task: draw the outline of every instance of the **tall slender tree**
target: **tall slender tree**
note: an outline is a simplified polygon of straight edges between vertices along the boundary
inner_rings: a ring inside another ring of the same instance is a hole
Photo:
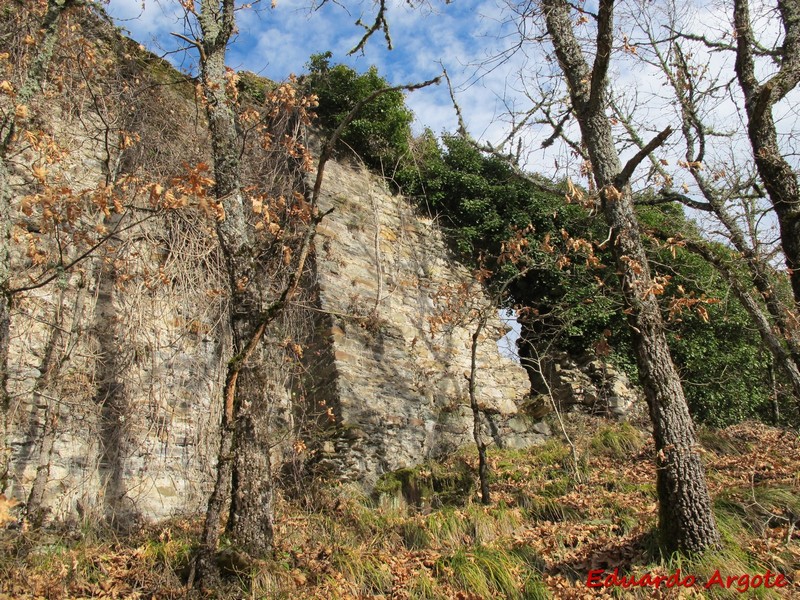
[[[228,45],[235,30],[235,0],[200,0],[198,8],[192,1],[183,3],[188,17],[196,20],[199,30],[197,38],[174,34],[195,47],[199,55],[200,80],[211,140],[215,183],[214,193],[219,209],[217,235],[226,262],[230,300],[230,327],[233,334],[233,357],[229,360],[223,393],[222,430],[215,487],[209,500],[198,563],[200,578],[205,582],[213,581],[217,571],[214,560],[224,508],[230,498],[227,529],[238,551],[249,557],[263,556],[271,550],[274,526],[270,425],[269,420],[273,401],[264,383],[263,372],[270,368],[261,345],[268,325],[275,320],[297,290],[318,224],[327,213],[317,209],[325,167],[341,134],[363,107],[383,93],[417,89],[434,83],[438,80],[377,90],[356,104],[322,146],[313,186],[309,193],[309,219],[296,251],[285,256],[291,257],[288,275],[276,286],[265,266],[263,251],[246,208],[241,162],[241,141],[235,109],[235,86],[225,60]],[[379,29],[368,29],[362,41]]]
[[[273,480],[270,460],[269,411],[271,401],[261,373],[267,366],[260,346],[268,324],[275,318],[297,286],[318,215],[313,215],[304,247],[297,260],[296,271],[279,295],[268,297],[274,288],[267,270],[259,257],[262,249],[257,242],[254,229],[246,211],[240,162],[241,144],[231,77],[225,62],[228,45],[235,29],[235,0],[202,0],[196,10],[194,3],[184,3],[189,17],[196,19],[200,32],[197,39],[175,34],[195,46],[199,54],[200,80],[211,140],[216,199],[219,212],[216,232],[225,260],[230,300],[230,325],[233,341],[233,356],[228,363],[223,395],[222,428],[215,486],[208,505],[199,564],[201,577],[213,577],[216,573],[214,560],[224,508],[230,498],[230,511],[227,527],[238,549],[249,556],[263,555],[271,548],[273,535]]]
[[[763,81],[759,81],[756,56],[764,53],[751,24],[749,0],[734,0],[733,19],[735,29],[736,51],[735,72],[740,87],[743,93],[748,135],[757,169],[777,216],[781,234],[781,244],[789,270],[795,303],[800,306],[800,187],[796,170],[790,163],[779,142],[774,113],[775,106],[800,84],[800,2],[796,0],[777,0],[777,7],[783,38],[780,44],[766,52],[778,66],[777,71]]]
[[[567,84],[572,111],[576,117],[603,213],[611,230],[611,246],[619,274],[638,365],[652,423],[657,455],[656,462],[660,528],[663,544],[669,550],[696,552],[718,545],[720,539],[714,518],[703,466],[697,448],[697,441],[679,377],[671,358],[664,331],[661,313],[657,302],[634,208],[630,178],[641,161],[670,136],[671,128],[662,131],[623,166],[615,146],[608,114],[608,74],[613,48],[614,0],[600,0],[596,19],[596,36],[591,67],[574,30],[571,4],[565,0],[542,0],[547,35],[553,46],[559,67]]]

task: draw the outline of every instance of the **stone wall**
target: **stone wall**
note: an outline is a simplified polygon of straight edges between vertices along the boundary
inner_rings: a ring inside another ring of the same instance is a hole
[[[25,504],[37,489],[47,518],[128,523],[202,511],[214,482],[218,446],[222,387],[231,349],[222,261],[213,221],[191,207],[154,214],[147,187],[123,196],[124,214],[89,207],[81,227],[110,231],[123,227],[80,264],[40,286],[15,295],[12,308],[9,377],[10,404],[3,415],[3,460],[10,468],[0,475],[0,491]],[[486,298],[466,270],[451,260],[436,224],[415,214],[402,198],[388,193],[379,177],[332,162],[327,171],[321,209],[336,208],[323,222],[303,289],[265,335],[264,393],[270,397],[274,464],[299,465],[311,457],[338,477],[372,484],[382,473],[441,456],[472,442],[472,417],[467,398],[467,378],[475,311],[486,310]],[[187,164],[208,163],[206,126],[198,119],[192,85],[160,85],[173,79],[165,62],[150,65],[157,85],[135,105],[117,107],[141,140],[118,157],[103,142],[106,119],[91,102],[75,98],[79,110],[50,101],[30,104],[37,120],[67,152],[47,169],[50,182],[90,197],[112,178],[112,164],[125,173],[169,180]],[[478,397],[483,410],[485,435],[500,445],[516,447],[538,442],[549,430],[517,409],[529,386],[523,369],[499,355],[495,342],[505,331],[493,313],[478,346]],[[39,189],[29,170],[37,156],[23,152],[13,172],[15,223],[12,253],[13,287],[33,283],[49,258],[38,259],[31,246],[50,244],[55,256],[74,257],[78,250],[61,247],[41,231],[34,214],[22,208],[23,198]],[[109,30],[97,44],[98,55],[119,57],[116,34]],[[133,76],[144,66],[129,56],[120,76]],[[128,194],[126,184],[117,180],[119,193]],[[277,263],[284,255],[271,251]]]
[[[329,408],[331,425],[322,447],[322,462],[344,478],[369,484],[383,473],[444,455],[473,442],[468,387],[472,335],[478,323],[474,312],[488,309],[491,315],[478,345],[477,397],[484,412],[484,436],[501,446],[520,447],[541,441],[550,431],[545,423],[536,423],[518,408],[530,389],[526,373],[518,364],[500,355],[496,342],[507,330],[490,308],[482,289],[465,268],[451,259],[440,230],[432,220],[420,217],[404,198],[389,193],[383,181],[367,173],[329,162],[321,200],[322,210],[334,209],[317,230],[315,273],[321,311],[313,344],[315,361],[309,398],[315,405]]]
[[[166,218],[131,231],[116,254],[114,269],[99,260],[66,280],[29,293],[15,306],[10,368],[12,400],[6,446],[12,457],[6,492],[24,503],[39,473],[45,479],[44,503],[53,519],[103,518],[120,522],[157,519],[202,510],[214,479],[222,381],[230,351],[222,301],[205,294],[214,287],[208,261],[214,255],[213,234]],[[335,208],[320,227],[311,271],[304,290],[265,339],[275,354],[274,369],[264,377],[275,407],[276,464],[309,457],[293,443],[293,433],[303,432],[320,465],[334,476],[371,485],[382,473],[442,456],[473,442],[468,390],[471,338],[477,324],[472,312],[487,309],[487,298],[465,268],[451,260],[440,231],[432,220],[419,217],[403,198],[388,193],[381,180],[365,172],[330,162],[325,180],[322,209]],[[530,385],[524,369],[498,352],[496,341],[506,330],[492,310],[478,347],[478,398],[483,411],[484,436],[499,446],[520,447],[541,441],[550,431],[518,408]],[[183,254],[176,243],[209,253],[203,264],[174,264],[164,257]],[[303,350],[304,378],[283,358],[286,340],[298,341]],[[167,286],[148,278],[145,273],[157,273],[173,282]],[[14,260],[26,260],[21,250]]]
[[[628,418],[637,405],[643,405],[641,392],[632,384],[625,373],[603,358],[590,353],[575,357],[563,352],[557,352],[542,358],[541,365],[530,360],[532,385],[535,392],[527,403],[530,413],[544,415],[551,411],[553,401],[563,411],[579,410],[586,413],[620,419]]]
[[[219,255],[213,223],[188,210],[154,214],[146,193],[127,192],[124,183],[117,188],[125,210],[104,214],[87,200],[78,229],[119,231],[75,266],[47,284],[15,295],[11,315],[11,344],[8,366],[10,403],[4,417],[2,452],[10,459],[8,473],[0,473],[0,491],[25,504],[38,485],[45,519],[128,522],[195,512],[205,506],[213,481],[219,435],[221,387],[230,346],[223,295],[207,293],[226,285],[220,280]],[[99,189],[117,158],[103,142],[104,117],[82,96],[61,103],[49,98],[30,104],[37,122],[66,152],[46,170],[49,183],[77,195]],[[139,154],[164,159],[163,172],[199,160],[195,152],[206,145],[203,123],[193,120],[194,103],[187,100],[185,86],[155,86],[135,112],[143,139],[121,158],[122,172],[136,175]],[[35,283],[39,272],[54,273],[38,266],[30,244],[44,251],[55,249],[54,236],[40,233],[36,212],[16,210],[11,255],[14,287]],[[26,150],[12,164],[13,207],[18,210],[25,195],[40,191],[29,170],[37,154]],[[114,56],[116,46],[105,39],[91,39],[99,56]],[[58,249],[69,263],[82,249],[72,247],[65,234]],[[115,110],[116,95],[109,93],[109,111]],[[69,110],[71,100],[82,110]],[[158,130],[159,137],[143,136]]]
[[[133,230],[123,241],[126,255],[138,255],[137,261],[118,270],[100,268],[100,259],[63,281],[26,294],[15,306],[12,316],[12,342],[9,369],[12,401],[8,415],[8,435],[4,441],[12,462],[5,492],[25,503],[37,476],[45,478],[43,502],[53,519],[100,518],[123,522],[142,519],[157,519],[202,508],[210,491],[218,437],[219,401],[229,341],[220,319],[220,304],[210,301],[198,307],[198,289],[186,282],[174,281],[169,287],[143,278],[142,269],[178,276],[162,258],[153,255],[155,228]],[[170,225],[158,221],[159,238]],[[180,272],[191,271],[191,265],[181,265]]]

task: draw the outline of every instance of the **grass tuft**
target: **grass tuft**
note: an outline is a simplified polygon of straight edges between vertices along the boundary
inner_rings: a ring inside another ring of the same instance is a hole
[[[761,535],[769,528],[780,526],[797,526],[800,522],[800,493],[793,487],[778,485],[757,485],[753,486],[733,488],[725,491],[715,499],[715,509],[718,516],[734,520],[756,534]]]
[[[331,565],[353,586],[353,594],[372,596],[378,594],[389,594],[392,589],[393,576],[390,568],[372,549],[361,547],[356,548],[350,547],[336,547],[330,558]]]
[[[591,448],[597,452],[618,459],[625,459],[636,453],[643,447],[644,443],[642,434],[627,422],[622,424],[604,427],[592,437],[590,444]]]
[[[426,572],[422,572],[407,585],[408,597],[417,600],[448,600],[448,596],[441,589],[437,582]]]
[[[750,446],[745,442],[734,438],[727,432],[723,430],[713,429],[706,427],[700,427],[697,432],[697,436],[700,443],[703,447],[719,455],[728,456],[738,456],[746,454],[750,451]]]
[[[539,575],[531,569],[533,564],[541,564],[540,559],[532,557],[531,553],[525,553],[481,545],[468,549],[458,549],[451,554],[441,557],[434,566],[434,574],[451,584],[454,588],[468,592],[482,598],[502,597],[512,600],[528,598],[549,597],[530,595],[542,593],[541,586],[537,584]]]
[[[521,498],[521,504],[525,510],[530,519],[537,521],[545,521],[556,522],[575,521],[580,520],[583,516],[582,511],[558,498],[546,497],[534,495],[526,495]]]

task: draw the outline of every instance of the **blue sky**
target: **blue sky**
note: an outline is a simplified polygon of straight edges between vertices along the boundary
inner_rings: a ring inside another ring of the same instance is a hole
[[[466,119],[473,134],[488,139],[500,139],[504,126],[500,116],[504,109],[502,98],[506,89],[506,78],[522,63],[513,60],[487,73],[480,65],[503,48],[502,4],[477,0],[456,0],[451,3],[425,4],[413,9],[407,3],[394,1],[390,6],[388,18],[394,50],[388,50],[383,34],[377,31],[363,51],[353,56],[346,55],[361,39],[365,30],[354,23],[358,19],[371,24],[375,9],[371,2],[346,7],[332,2],[312,11],[307,0],[279,0],[274,10],[267,5],[257,10],[240,11],[238,15],[239,32],[228,53],[228,65],[237,70],[249,70],[275,80],[285,80],[291,73],[300,74],[311,54],[331,50],[334,62],[343,62],[362,72],[374,64],[391,84],[400,84],[427,80],[441,74],[443,63],[453,82]],[[194,72],[196,56],[192,51],[176,52],[183,44],[169,32],[183,32],[182,11],[175,0],[146,0],[143,7],[142,0],[110,0],[108,11],[120,26],[130,31],[132,37],[156,53],[164,55],[177,67]],[[417,117],[416,131],[428,126],[436,132],[456,131],[457,121],[446,84],[409,93],[407,102]],[[505,317],[514,330],[498,342],[501,353],[515,357],[519,325]]]
[[[377,32],[358,56],[346,56],[365,32],[355,21],[373,22],[376,7],[372,0],[327,0],[315,11],[311,3],[321,0],[277,0],[273,9],[263,0],[253,8],[238,11],[238,34],[229,49],[228,64],[234,69],[251,71],[278,81],[302,72],[311,54],[331,50],[334,62],[343,62],[362,72],[374,64],[391,84],[421,82],[441,73],[443,63],[449,72],[470,133],[474,138],[495,143],[502,140],[509,127],[508,109],[523,111],[539,99],[538,88],[559,85],[551,76],[555,65],[546,58],[547,49],[533,42],[501,63],[486,64],[518,39],[510,8],[520,3],[506,0],[414,0],[415,8],[403,0],[389,0],[388,20],[395,49],[388,51],[382,34]],[[643,37],[643,25],[652,21],[660,32],[666,10],[678,10],[679,26],[712,39],[730,40],[730,3],[725,0],[687,0],[674,3],[631,0],[619,4],[615,34],[618,48],[611,66],[611,91],[618,100],[633,108],[631,114],[643,139],[649,139],[667,125],[680,128],[678,109],[662,74],[639,59],[648,52],[642,45],[638,54],[621,51],[624,38],[634,45]],[[182,42],[169,33],[184,31],[183,12],[177,0],[109,0],[108,11],[133,38],[185,70],[193,72],[196,59],[193,51],[180,52]],[[729,94],[704,107],[707,124],[729,136],[709,139],[705,166],[709,172],[730,172],[738,168],[753,169],[742,111],[740,92],[734,84]],[[571,176],[575,182],[586,184],[580,173],[581,162],[566,146],[557,144],[544,151],[540,142],[551,133],[547,126],[534,125],[523,132],[523,163],[528,169],[556,178]],[[456,116],[445,84],[408,94],[407,103],[417,116],[416,131],[428,126],[436,133],[457,130]],[[793,161],[800,169],[800,89],[775,109],[780,135]],[[753,22],[763,44],[772,47],[782,36],[773,10],[775,0],[751,0]],[[698,197],[696,185],[678,163],[685,151],[679,134],[674,134],[657,154],[668,163],[676,187]],[[707,61],[709,77],[732,80],[733,53],[711,53],[696,43],[692,49],[696,61]],[[623,160],[636,152],[629,144],[625,149],[625,131],[620,123],[614,126]],[[769,217],[760,222],[761,239],[776,239],[774,218]],[[718,238],[719,224],[695,213],[704,231]],[[640,166],[633,184],[645,187],[654,185],[647,177],[647,165]],[[577,35],[592,38],[591,23],[577,27]],[[759,63],[763,76],[775,67],[766,59]],[[529,18],[523,24],[535,34],[537,25]],[[590,11],[595,0],[586,0],[585,7]],[[574,124],[567,132],[577,140]],[[563,86],[557,89],[562,98],[566,95]]]
[[[328,0],[317,10],[312,10],[312,0],[277,0],[274,9],[264,0],[252,9],[238,11],[238,35],[229,48],[228,63],[234,69],[252,71],[279,81],[292,73],[301,74],[310,54],[332,50],[335,62],[344,62],[363,72],[373,63],[391,84],[419,82],[440,74],[442,62],[452,77],[469,131],[476,138],[497,143],[509,128],[508,109],[527,110],[538,98],[537,86],[553,86],[553,62],[547,62],[542,45],[531,43],[501,64],[486,69],[487,60],[515,42],[515,29],[507,0],[422,0],[415,9],[404,0],[389,0],[388,18],[395,49],[389,52],[381,34],[376,33],[359,56],[347,56],[365,31],[354,23],[359,19],[371,24],[376,9],[372,0]],[[646,140],[669,124],[678,129],[679,114],[662,75],[638,59],[647,51],[643,48],[637,57],[620,49],[615,53],[611,72],[612,92],[620,101],[637,104],[633,116],[641,136]],[[192,70],[196,59],[193,50],[179,52],[182,42],[169,33],[183,30],[182,10],[177,0],[110,0],[108,10],[120,26],[129,30],[133,38],[186,70]],[[730,132],[732,136],[710,140],[706,158],[708,169],[730,170],[732,163],[750,164],[744,121],[733,102],[738,93],[735,84],[730,95],[707,107],[708,124],[718,131]],[[544,151],[539,143],[551,133],[547,126],[534,125],[523,133],[523,162],[530,170],[554,177],[570,176],[577,182],[586,183],[579,173],[581,162],[563,145],[556,144]],[[417,118],[416,131],[428,126],[437,133],[456,130],[456,116],[445,84],[408,94],[407,101]],[[678,3],[682,25],[713,39],[730,39],[730,6],[715,0],[688,0]],[[662,19],[665,3],[642,0],[630,0],[619,5],[615,38],[620,47],[623,39],[642,39],[640,27],[644,21]],[[800,93],[793,93],[775,112],[789,148],[800,140],[798,128]],[[780,38],[777,24],[770,10],[775,0],[752,0],[754,23],[767,47]],[[677,188],[685,181],[691,193],[697,190],[678,163],[684,152],[679,134],[674,134],[658,154],[668,161]],[[698,59],[707,58],[710,75],[720,74],[721,80],[732,78],[733,53],[708,53],[696,44],[693,51]],[[615,126],[624,160],[635,150],[623,147],[626,135],[621,124]],[[646,165],[637,170],[638,184],[648,186]],[[578,26],[578,34],[590,38],[592,33],[591,24]],[[534,33],[537,25],[529,18],[524,24]],[[591,10],[594,0],[586,0],[586,8]],[[574,126],[568,132],[578,139]],[[766,72],[770,61],[763,62]]]
[[[436,2],[412,8],[406,2],[391,0],[388,16],[394,49],[388,50],[382,34],[376,33],[362,52],[354,56],[346,56],[363,35],[364,29],[354,24],[358,18],[371,24],[375,7],[370,1],[359,4],[329,1],[315,11],[307,0],[278,0],[274,9],[267,3],[238,13],[239,34],[229,48],[228,63],[234,69],[252,71],[275,80],[284,80],[290,73],[301,74],[310,54],[331,50],[334,62],[343,62],[362,72],[374,64],[391,84],[411,83],[429,79],[441,73],[441,62],[446,66],[457,89],[460,102],[474,135],[499,137],[502,125],[497,119],[503,108],[501,100],[506,76],[514,67],[510,64],[478,80],[479,65],[500,48],[502,4],[477,0],[457,0],[449,4]],[[167,57],[177,66],[191,71],[196,59],[191,50],[186,53],[176,52],[182,42],[168,34],[183,31],[182,10],[175,0],[110,0],[108,11],[120,26],[129,30],[133,38],[159,54],[170,53]],[[410,93],[407,101],[417,117],[417,132],[426,125],[438,133],[455,130],[456,120],[446,85]]]
[[[358,19],[371,24],[375,13],[374,1],[329,0],[313,11],[312,0],[277,0],[273,9],[267,0],[263,0],[251,9],[238,11],[238,35],[229,48],[228,63],[234,69],[252,71],[275,80],[285,80],[291,73],[300,74],[311,54],[332,50],[334,62],[343,62],[362,72],[373,64],[392,85],[424,81],[441,73],[443,63],[450,76],[471,135],[495,143],[502,140],[509,127],[507,115],[509,107],[519,111],[529,108],[537,98],[537,89],[524,88],[534,80],[547,86],[549,73],[554,67],[544,59],[541,45],[532,44],[491,69],[482,66],[516,40],[515,27],[507,22],[511,16],[506,0],[426,0],[411,6],[404,0],[389,0],[388,20],[395,49],[389,51],[380,31],[373,36],[362,53],[355,56],[346,55],[361,39],[365,29],[354,24]],[[186,70],[194,70],[195,51],[177,52],[183,43],[169,33],[183,30],[183,12],[177,0],[110,0],[109,12],[137,40]],[[651,135],[673,112],[655,97],[661,92],[662,78],[630,64],[620,52],[614,77],[620,90],[635,89],[650,98],[650,105],[641,115]],[[407,102],[417,117],[416,131],[429,126],[435,133],[457,130],[456,116],[445,84],[408,94]],[[567,175],[565,164],[575,171],[580,166],[565,148],[556,144],[545,153],[539,145],[551,131],[547,126],[534,126],[525,132],[525,162],[533,170],[556,176]],[[517,75],[522,71],[529,80],[525,85]],[[587,0],[586,5],[590,10],[594,0]],[[591,35],[585,25],[581,33]]]

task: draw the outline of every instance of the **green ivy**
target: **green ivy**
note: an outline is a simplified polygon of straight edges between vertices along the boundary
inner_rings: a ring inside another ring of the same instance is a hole
[[[531,308],[556,315],[535,325],[543,343],[578,356],[602,341],[611,349],[610,359],[636,380],[638,373],[614,263],[607,251],[597,251],[602,264],[590,267],[563,246],[562,230],[572,237],[596,241],[604,240],[608,233],[603,219],[588,214],[581,206],[566,203],[563,196],[518,175],[503,161],[483,154],[460,136],[444,136],[440,145],[429,131],[412,144],[415,161],[399,172],[396,179],[405,193],[438,216],[461,260],[477,266],[480,257],[498,257],[503,244],[513,237],[516,230],[532,224],[525,264],[533,269],[508,289],[507,303]],[[652,242],[648,250],[654,275],[669,275],[672,279],[660,298],[674,360],[679,370],[691,412],[696,420],[720,427],[751,418],[769,419],[771,389],[767,380],[769,360],[741,305],[729,296],[725,283],[706,261],[681,249],[675,253]],[[680,205],[670,204],[640,208],[638,213],[644,231],[667,227],[676,234],[697,235],[695,225],[685,218]],[[718,301],[703,305],[709,318],[690,308],[669,318],[673,299],[704,296]],[[495,283],[505,281],[516,273],[517,266],[488,258],[481,263],[491,269]],[[556,257],[565,254],[571,258],[571,265],[556,265]],[[543,250],[546,237],[554,252]]]
[[[429,130],[413,140],[408,132],[412,116],[400,92],[390,92],[370,103],[347,129],[342,139],[372,167],[386,173],[390,165],[394,182],[405,195],[417,201],[421,209],[437,216],[459,261],[490,270],[489,287],[514,279],[503,300],[506,306],[527,307],[549,317],[536,321],[536,335],[548,346],[578,355],[602,343],[614,362],[636,381],[637,369],[615,266],[608,250],[594,249],[601,264],[592,264],[566,247],[565,237],[600,242],[609,235],[604,220],[576,204],[565,203],[563,191],[548,181],[519,176],[505,161],[479,152],[469,141],[451,134],[439,139]],[[653,274],[671,277],[660,299],[672,351],[692,414],[700,422],[721,426],[753,418],[769,420],[772,389],[767,377],[770,360],[742,307],[728,293],[726,284],[707,262],[681,248],[674,252],[653,242],[648,249]],[[323,126],[336,127],[357,102],[388,84],[373,67],[361,75],[343,65],[331,66],[331,53],[312,55],[305,86],[319,97],[318,115]],[[689,236],[699,234],[678,204],[639,207],[638,214],[644,232],[659,229]],[[517,264],[501,260],[502,248],[524,229],[527,246],[524,260]],[[674,299],[705,297],[717,300],[702,306],[706,314],[689,305],[683,312],[669,314]],[[516,277],[523,266],[528,270],[523,277]],[[557,259],[568,256],[569,264]]]
[[[386,171],[393,170],[398,161],[409,151],[410,125],[414,116],[406,107],[403,93],[398,90],[381,94],[364,106],[353,121],[347,127],[340,140],[340,147],[349,148],[361,157],[368,166]],[[334,130],[359,102],[370,96],[373,92],[390,87],[374,66],[365,73],[360,74],[346,65],[331,65],[332,52],[313,54],[306,66],[310,73],[303,79],[306,92],[316,94],[319,101],[317,115],[322,126]]]

